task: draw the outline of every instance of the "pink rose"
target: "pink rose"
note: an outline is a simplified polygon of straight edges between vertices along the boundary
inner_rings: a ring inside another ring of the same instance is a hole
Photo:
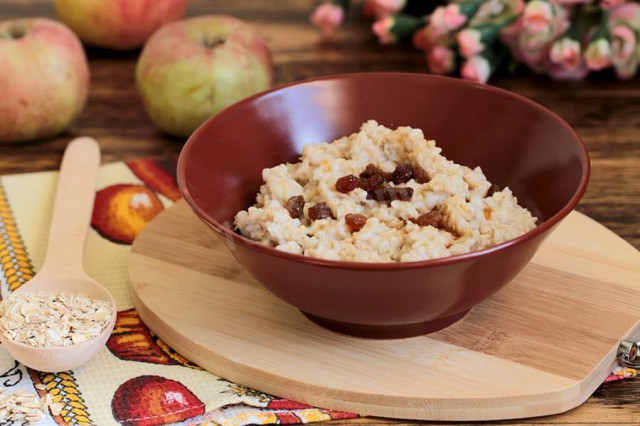
[[[602,9],[606,10],[610,10],[615,8],[619,6],[624,3],[625,3],[626,0],[600,0],[599,4]]]
[[[380,43],[383,44],[390,44],[395,42],[395,37],[391,32],[394,22],[393,18],[391,16],[387,16],[373,23],[372,27],[373,33],[377,36]]]
[[[637,46],[636,37],[632,29],[625,25],[618,25],[611,30],[612,61],[614,64],[627,62],[630,57],[634,54]]]
[[[323,34],[328,35],[332,35],[335,31],[342,23],[344,19],[344,10],[339,6],[332,3],[323,3],[317,7],[310,17],[311,23],[322,30]]]
[[[546,50],[542,49],[538,49],[533,51],[523,49],[524,39],[521,24],[521,19],[519,19],[514,22],[502,30],[500,34],[500,41],[510,49],[511,54],[515,60],[526,64],[533,70],[537,72],[542,72],[541,65],[545,58]]]
[[[460,8],[458,4],[451,4],[449,5],[436,8],[430,16],[429,21],[429,25],[433,27],[436,33],[443,34],[450,32],[461,27],[467,21],[467,17],[460,12]]]
[[[505,9],[505,5],[503,1],[499,0],[489,0],[482,3],[479,8],[474,17],[474,19],[486,19],[492,16],[496,16],[502,13]]]
[[[429,27],[432,28],[433,33],[437,35],[442,35],[447,33],[448,31],[445,18],[444,16],[445,12],[445,6],[441,6],[434,9],[434,10],[429,17],[428,24]]]
[[[566,37],[564,37],[556,41],[552,46],[549,52],[549,57],[552,62],[565,68],[570,69],[578,66],[582,62],[581,53],[581,47],[579,41]]]
[[[636,35],[632,29],[625,25],[618,25],[611,30],[611,41],[612,55],[611,60],[619,78],[626,79],[634,76],[637,70],[638,62],[635,54],[638,47]]]
[[[502,43],[508,46],[515,60],[527,64],[534,72],[546,73],[549,61],[553,66],[553,71],[557,76],[563,68],[571,69],[570,63],[577,63],[582,61],[575,57],[575,45],[557,44],[556,39],[567,31],[570,25],[567,10],[557,3],[543,0],[533,0],[527,3],[522,14],[519,18],[500,32],[500,39]]]
[[[525,7],[525,3],[524,0],[512,0],[508,2],[512,4],[512,6],[511,7],[515,15],[519,15],[523,12]]]
[[[633,2],[627,2],[621,4],[609,11],[608,28],[610,29],[620,24],[625,24],[637,32],[640,32],[640,4]]]
[[[486,83],[491,73],[491,67],[487,59],[481,56],[473,56],[466,61],[462,66],[460,73],[462,78],[468,80],[478,83]]]
[[[544,63],[547,59],[552,45],[558,36],[565,33],[569,26],[568,13],[564,8],[555,3],[539,0],[533,0],[526,5],[522,16],[520,25],[521,31],[515,35],[516,39],[515,46],[510,44],[514,57],[519,58],[535,71],[544,72]]]
[[[546,1],[538,0],[532,0],[525,6],[522,17],[522,26],[525,32],[534,34],[544,32],[550,27],[554,19],[554,12],[552,4]]]
[[[446,27],[450,30],[454,30],[459,28],[464,25],[467,20],[466,16],[460,12],[460,8],[458,4],[451,4],[446,6],[444,10],[444,19]]]
[[[499,36],[500,41],[509,48],[514,49],[518,46],[519,37],[522,32],[522,19],[518,18],[510,24],[501,30]]]
[[[549,60],[545,65],[546,72],[555,79],[562,80],[577,80],[582,79],[591,71],[586,67],[581,54],[581,46],[579,41],[567,37],[563,37],[555,42],[552,46],[549,52]]]
[[[427,62],[429,70],[432,74],[443,75],[451,74],[455,68],[455,53],[449,48],[442,46],[436,46],[427,53]]]
[[[418,49],[426,52],[435,46],[452,44],[455,40],[452,33],[442,33],[437,30],[431,25],[427,25],[418,29],[413,33],[412,42],[413,46]]]
[[[459,32],[456,37],[460,54],[465,58],[469,58],[476,55],[482,51],[485,47],[481,40],[481,35],[479,31],[471,28],[467,28]]]
[[[382,18],[382,17],[400,12],[406,4],[406,0],[367,0],[364,5],[364,12],[366,16],[372,16],[378,18]]]
[[[452,32],[463,25],[467,19],[465,15],[460,12],[459,5],[455,4],[437,7],[429,17],[427,25],[417,30],[413,35],[412,42],[415,47],[426,52],[436,45],[443,44],[447,44],[453,41],[453,36]]]
[[[586,48],[584,57],[587,67],[592,70],[599,71],[612,65],[611,50],[610,42],[603,38],[599,38],[589,43]]]
[[[609,16],[608,26],[611,49],[611,60],[619,78],[625,79],[634,76],[637,70],[640,57],[638,38],[640,31],[640,5],[633,2],[627,2],[616,7],[610,11]]]
[[[471,24],[476,25],[486,23],[499,21],[508,16],[517,16],[521,14],[524,9],[524,0],[489,0],[483,2],[474,16]]]

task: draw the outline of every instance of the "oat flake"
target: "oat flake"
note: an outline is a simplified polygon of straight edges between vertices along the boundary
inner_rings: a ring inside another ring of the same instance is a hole
[[[22,424],[37,423],[43,419],[48,408],[59,412],[59,403],[50,403],[50,397],[47,393],[47,398],[41,398],[35,393],[22,389],[16,391],[11,393],[8,393],[0,389],[0,418],[3,422],[15,422],[15,424]]]
[[[107,301],[80,296],[69,296],[46,292],[28,292],[13,294],[0,304],[0,331],[7,339],[36,347],[67,346],[78,344],[96,337],[107,327],[113,314],[113,309]]]

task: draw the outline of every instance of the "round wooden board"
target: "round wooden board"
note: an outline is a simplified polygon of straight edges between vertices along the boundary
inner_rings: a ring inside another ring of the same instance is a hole
[[[274,297],[241,268],[225,246],[182,202],[177,202],[146,227],[133,244],[129,268],[131,290],[137,312],[152,331],[181,354],[215,374],[235,382],[268,393],[322,407],[384,417],[432,420],[487,420],[538,416],[566,411],[584,402],[615,366],[615,353],[620,339],[638,337],[640,296],[640,253],[610,231],[578,212],[569,215],[541,248],[532,262],[515,280],[490,299],[472,309],[464,319],[446,329],[426,336],[396,340],[367,340],[336,334],[311,323],[298,310]]]

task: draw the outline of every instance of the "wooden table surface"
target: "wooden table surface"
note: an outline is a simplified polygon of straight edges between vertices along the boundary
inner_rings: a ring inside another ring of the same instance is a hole
[[[524,71],[515,76],[500,76],[491,80],[491,84],[522,94],[556,112],[575,128],[587,146],[591,157],[592,173],[590,185],[577,209],[605,225],[636,247],[640,249],[640,78],[620,83],[609,73],[580,82],[558,82]],[[407,46],[378,46],[369,28],[369,23],[355,14],[333,41],[322,41],[318,33],[308,22],[308,16],[314,4],[313,0],[190,0],[188,16],[216,13],[230,14],[252,22],[265,36],[274,54],[275,84],[281,84],[315,76],[362,71],[392,71],[425,72],[424,56]],[[0,174],[40,171],[57,169],[66,143],[74,136],[87,135],[97,138],[103,151],[103,163],[138,158],[176,158],[184,140],[169,137],[159,132],[146,116],[135,87],[134,70],[138,52],[120,53],[88,48],[91,77],[89,99],[85,111],[66,133],[54,139],[15,146],[0,146]],[[623,424],[640,425],[640,379],[603,384],[583,406],[561,415],[495,424],[541,424],[584,425]],[[0,20],[16,17],[44,16],[55,17],[51,0],[0,0]],[[345,424],[398,424],[403,422],[366,418],[338,423]]]

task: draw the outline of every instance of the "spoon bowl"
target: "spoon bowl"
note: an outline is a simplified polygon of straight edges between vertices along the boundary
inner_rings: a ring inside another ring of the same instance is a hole
[[[100,151],[97,142],[91,138],[83,137],[74,140],[69,144],[65,152],[60,171],[46,257],[42,268],[34,278],[15,291],[14,295],[29,292],[43,292],[79,296],[108,301],[113,311],[107,327],[97,336],[81,343],[68,346],[32,346],[8,339],[0,332],[0,342],[13,357],[26,366],[40,371],[55,372],[73,369],[88,361],[103,348],[115,324],[117,308],[112,294],[103,286],[88,276],[83,267],[83,248],[92,211],[96,183],[100,161]]]
[[[62,279],[55,277],[44,277],[40,278],[36,276],[29,282],[13,293],[38,292],[42,291],[56,293],[62,293],[66,295],[80,295],[91,298],[108,301],[114,311],[107,327],[97,336],[82,343],[69,346],[36,347],[8,339],[1,335],[2,344],[12,356],[23,364],[35,370],[49,372],[56,372],[74,369],[88,361],[103,348],[114,327],[116,318],[116,306],[114,298],[108,290],[100,284],[87,276],[70,279]]]

